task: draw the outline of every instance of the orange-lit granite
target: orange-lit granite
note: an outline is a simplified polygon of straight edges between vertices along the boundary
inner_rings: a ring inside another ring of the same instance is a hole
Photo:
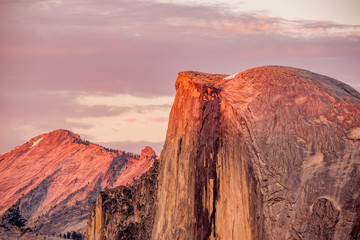
[[[202,239],[270,240],[287,239],[321,240],[360,239],[360,94],[349,86],[333,79],[301,69],[277,66],[266,66],[248,70],[231,76],[190,71],[180,73],[176,82],[176,95],[170,115],[165,144],[159,159],[134,188],[121,187],[108,190],[99,195],[96,206],[92,211],[86,232],[86,240],[116,239],[193,240]]]
[[[152,165],[156,156],[155,152],[152,148],[147,146],[141,152],[141,156],[137,159],[129,159],[128,164],[123,170],[120,178],[118,178],[115,184],[115,186],[126,185],[131,185],[143,175]]]
[[[176,83],[177,94],[171,111],[166,141],[160,159],[157,195],[156,215],[153,230],[152,239],[326,239],[355,239],[359,237],[360,221],[359,215],[360,197],[360,94],[349,86],[333,79],[301,69],[277,66],[266,66],[248,70],[231,76],[208,74],[191,71],[180,73]]]
[[[10,207],[18,208],[23,219],[27,220],[26,227],[32,228],[37,232],[52,235],[56,235],[70,231],[84,232],[91,207],[94,205],[99,192],[103,189],[118,186],[119,184],[130,185],[149,169],[155,157],[155,153],[148,147],[144,148],[145,154],[136,159],[122,151],[108,150],[98,145],[81,140],[78,135],[66,130],[56,130],[36,137],[24,144],[7,153],[0,155],[0,215],[4,214]]]

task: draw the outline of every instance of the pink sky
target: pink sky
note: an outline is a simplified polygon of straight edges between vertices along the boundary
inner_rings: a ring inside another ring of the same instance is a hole
[[[285,8],[283,16],[279,7],[253,11],[237,9],[233,10],[228,5],[195,3],[173,3],[169,1],[123,0],[84,1],[80,0],[63,1],[27,0],[5,0],[0,2],[0,120],[0,153],[5,152],[39,134],[60,128],[72,130],[87,139],[111,147],[139,153],[144,144],[153,145],[158,154],[165,138],[167,119],[175,92],[174,85],[178,72],[188,70],[230,74],[263,65],[284,65],[303,68],[338,79],[360,91],[360,17],[353,17],[343,21],[338,16],[357,16],[352,13],[360,7],[351,0],[340,2],[348,7],[348,15],[342,5],[341,12],[332,12],[336,7],[331,8],[323,7],[324,19],[313,20],[305,10],[303,16],[297,11],[297,18],[289,19]]]

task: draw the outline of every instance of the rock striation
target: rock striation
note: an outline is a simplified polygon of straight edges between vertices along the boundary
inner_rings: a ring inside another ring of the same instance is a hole
[[[138,184],[130,187],[122,186],[107,190],[100,193],[96,201],[96,205],[92,210],[88,222],[85,239],[89,240],[116,239],[150,239],[151,235],[155,213],[154,203],[156,198],[156,192],[158,169],[159,161],[155,161],[153,165],[146,174],[142,176]]]
[[[271,240],[284,239],[360,239],[360,93],[347,85],[334,79],[301,69],[278,66],[266,66],[248,70],[231,76],[190,71],[179,73],[176,83],[177,92],[171,112],[165,144],[159,160],[158,177],[146,185],[147,180],[142,179],[140,189],[119,188],[101,193],[97,200],[97,206],[92,212],[87,231],[89,239],[230,239],[248,240],[263,239]],[[134,227],[144,223],[138,217],[138,203],[145,205],[146,227]],[[138,194],[145,194],[151,201],[147,204],[138,198]],[[151,192],[155,194],[155,198],[150,197]]]
[[[177,94],[171,111],[166,140],[160,159],[157,195],[156,214],[151,239],[328,239],[359,239],[360,179],[360,94],[348,85],[328,77],[300,69],[278,66],[266,66],[248,70],[231,76],[190,71],[180,73],[176,82]]]
[[[0,238],[9,239],[15,238],[28,239],[43,239],[44,235],[50,239],[54,239],[61,234],[74,231],[79,234],[84,234],[88,217],[100,191],[105,189],[122,185],[130,186],[136,183],[141,176],[151,167],[155,158],[155,153],[149,146],[144,149],[142,155],[138,156],[121,151],[108,149],[81,139],[79,135],[66,130],[56,130],[33,138],[26,143],[6,153],[0,155],[0,213],[1,219]]]

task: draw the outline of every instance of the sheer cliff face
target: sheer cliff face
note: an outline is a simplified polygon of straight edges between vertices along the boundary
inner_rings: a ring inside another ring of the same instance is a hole
[[[7,228],[16,225],[24,229],[28,227],[37,233],[49,235],[56,235],[70,231],[84,232],[90,211],[93,206],[100,191],[106,188],[122,185],[130,185],[148,170],[155,158],[147,153],[154,153],[150,147],[145,148],[142,155],[138,158],[120,151],[110,150],[80,139],[79,135],[66,130],[56,130],[36,137],[24,144],[7,153],[0,155],[0,206],[1,224]]]
[[[360,94],[350,87],[336,80],[304,70],[286,67],[268,66],[245,71],[233,76],[207,74],[189,71],[180,73],[176,83],[177,94],[171,112],[166,141],[160,159],[160,171],[158,179],[156,214],[152,235],[153,239],[344,239],[359,236],[360,222],[359,210],[360,204]]]

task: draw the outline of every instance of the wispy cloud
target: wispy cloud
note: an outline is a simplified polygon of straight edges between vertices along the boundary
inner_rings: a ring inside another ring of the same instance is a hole
[[[80,95],[76,97],[75,102],[78,104],[86,106],[94,106],[101,105],[121,107],[138,106],[144,107],[159,106],[168,106],[172,104],[174,97],[166,96],[143,97],[126,94],[116,94],[112,95]]]
[[[356,25],[345,25],[328,22],[296,21],[266,16],[259,13],[235,12],[221,6],[186,5],[137,0],[131,1],[120,0],[92,1],[87,2],[79,1],[33,1],[10,1],[2,3],[0,27],[0,59],[2,63],[0,67],[1,87],[11,91],[18,88],[33,89],[60,90],[115,93],[124,93],[142,95],[174,95],[172,80],[176,72],[188,69],[219,72],[229,72],[238,71],[239,62],[245,61],[241,56],[246,56],[248,65],[261,65],[266,56],[267,62],[276,61],[277,53],[296,58],[299,51],[306,57],[306,53],[316,57],[359,56],[360,27]],[[291,65],[298,65],[299,60],[286,61]],[[218,64],[224,60],[228,59],[225,64]]]
[[[185,70],[197,70],[206,72],[225,73],[239,72],[251,67],[270,64],[289,65],[307,69],[334,77],[351,85],[360,90],[359,76],[360,48],[360,26],[324,21],[293,20],[277,17],[271,17],[265,12],[234,11],[225,5],[197,5],[141,0],[68,1],[18,0],[0,2],[0,99],[1,123],[0,130],[2,139],[22,139],[57,128],[69,128],[82,134],[94,136],[94,140],[105,142],[112,141],[150,141],[155,142],[165,139],[166,121],[175,93],[174,83],[178,72]],[[124,121],[136,117],[136,124]],[[3,149],[9,148],[6,142],[2,142]]]
[[[3,92],[0,96],[0,110],[2,114],[0,117],[2,123],[0,130],[3,135],[12,136],[11,138],[19,139],[18,135],[22,136],[23,141],[43,132],[50,131],[54,129],[61,128],[70,129],[83,135],[92,136],[87,140],[96,141],[106,141],[131,140],[141,141],[145,139],[152,141],[157,142],[165,137],[166,125],[166,121],[156,121],[160,123],[150,126],[149,115],[159,115],[168,116],[173,98],[171,97],[139,97],[127,95],[115,95],[111,96],[93,95],[86,96],[82,93],[78,93],[63,91],[50,92],[42,91],[37,92],[29,92],[7,93]]]
[[[161,117],[151,117],[150,120],[156,122],[166,122],[170,119],[167,117],[163,117],[159,116]]]
[[[277,17],[260,16],[254,15],[243,14],[232,18],[230,21],[213,26],[217,29],[235,33],[248,34],[262,33],[260,34],[269,33],[273,35],[278,34],[295,38],[313,38],[332,37],[341,35],[345,37],[357,36],[360,32],[360,25],[353,25],[337,24],[329,22],[290,20]]]
[[[124,121],[130,123],[138,121],[137,120],[137,118],[133,117],[128,118],[124,119]]]

